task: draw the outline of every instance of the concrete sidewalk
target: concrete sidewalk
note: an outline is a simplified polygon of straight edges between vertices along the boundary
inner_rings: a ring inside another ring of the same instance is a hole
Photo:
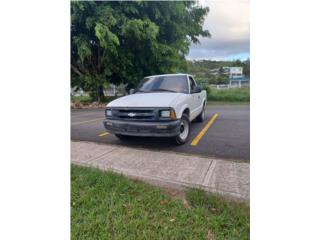
[[[250,198],[250,164],[223,160],[219,159],[183,155],[175,153],[158,152],[131,148],[113,145],[109,145],[86,142],[78,142],[71,141],[71,162],[78,165],[96,167],[103,170],[111,170],[128,176],[132,178],[140,179],[150,183],[162,186],[179,188],[188,187],[194,187],[201,188],[209,192],[221,194],[244,201],[249,202]]]

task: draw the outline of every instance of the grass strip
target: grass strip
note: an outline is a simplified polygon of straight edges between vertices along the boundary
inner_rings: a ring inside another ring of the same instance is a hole
[[[242,88],[222,89],[211,89],[210,92],[207,97],[208,101],[217,102],[250,102],[250,88],[246,87]]]
[[[121,175],[96,169],[71,165],[71,239],[249,239],[249,207],[244,204],[231,202],[218,196],[208,195],[200,190],[192,189],[185,192],[185,202],[171,197],[162,189],[139,181],[131,180]]]

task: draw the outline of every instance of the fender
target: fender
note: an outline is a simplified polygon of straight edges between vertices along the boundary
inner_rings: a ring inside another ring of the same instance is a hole
[[[185,94],[181,95],[177,98],[175,100],[170,106],[171,107],[175,110],[177,118],[177,119],[181,119],[183,112],[187,109],[188,109],[190,114],[191,109],[189,105],[186,100],[187,100],[187,95],[183,95]]]
[[[181,119],[183,113],[187,108],[189,112],[190,115],[190,106],[189,108],[188,104],[185,104],[181,106],[180,109],[181,110],[176,109],[177,113],[176,111],[177,117],[179,119]]]

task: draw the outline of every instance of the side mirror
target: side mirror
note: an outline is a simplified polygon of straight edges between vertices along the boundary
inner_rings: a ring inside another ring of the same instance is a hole
[[[130,95],[134,93],[136,91],[134,89],[130,89],[129,92]]]
[[[200,86],[196,86],[191,92],[191,94],[196,93],[200,93],[202,91],[202,87]]]

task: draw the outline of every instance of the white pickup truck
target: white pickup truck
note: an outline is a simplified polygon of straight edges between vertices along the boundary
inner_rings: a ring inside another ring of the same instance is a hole
[[[190,122],[195,119],[199,121],[203,121],[205,117],[205,111],[207,95],[206,91],[199,87],[191,75],[185,74],[166,74],[164,75],[157,75],[145,77],[135,90],[131,89],[129,95],[117,99],[107,104],[105,112],[105,119],[103,123],[106,129],[121,139],[127,136],[141,136],[164,137],[173,137],[178,144],[183,144],[187,141],[190,131]]]

